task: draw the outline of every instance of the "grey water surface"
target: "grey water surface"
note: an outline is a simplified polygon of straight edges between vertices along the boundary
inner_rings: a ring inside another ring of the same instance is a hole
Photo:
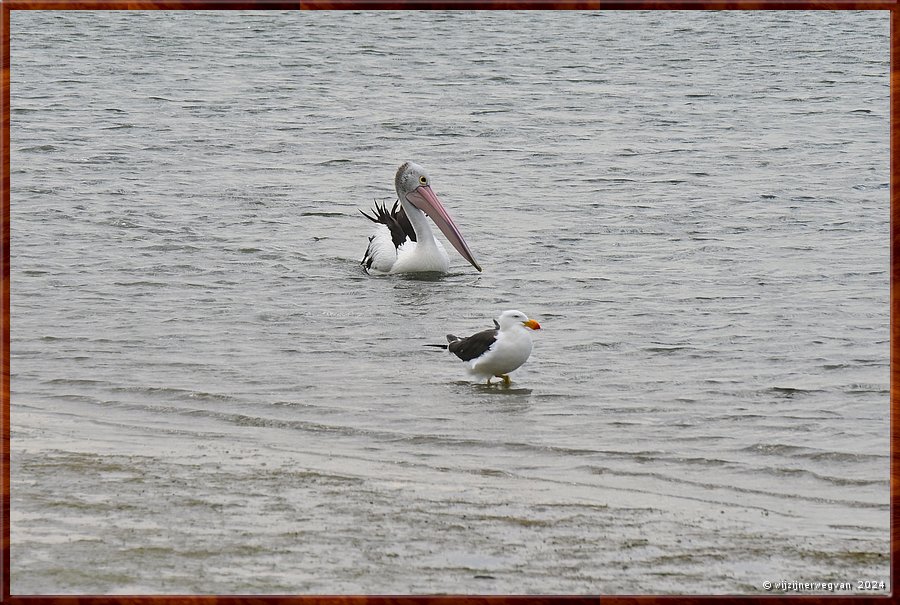
[[[12,592],[24,593],[783,593],[785,582],[847,582],[806,592],[888,592],[888,78],[888,12],[159,12],[12,11],[12,338]],[[368,277],[359,266],[371,225],[357,210],[394,200],[393,173],[405,159],[421,163],[485,270],[480,274],[452,251],[452,272],[444,277]],[[542,324],[532,356],[507,389],[479,384],[447,353],[424,345],[487,328],[501,310],[519,308]]]

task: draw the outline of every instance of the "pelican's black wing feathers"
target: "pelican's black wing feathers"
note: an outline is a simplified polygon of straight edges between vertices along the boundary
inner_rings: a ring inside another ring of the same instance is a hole
[[[386,225],[390,232],[394,246],[398,248],[408,239],[412,241],[416,241],[416,234],[402,206],[396,201],[389,212],[384,204],[379,205],[376,199],[371,216],[360,210],[361,214],[373,222]]]

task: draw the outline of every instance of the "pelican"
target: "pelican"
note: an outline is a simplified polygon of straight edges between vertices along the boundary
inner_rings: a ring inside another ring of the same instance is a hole
[[[369,244],[361,263],[368,274],[435,272],[446,273],[449,269],[449,257],[443,245],[436,240],[426,218],[430,217],[458,252],[480,272],[482,268],[478,264],[458,228],[441,202],[430,186],[431,180],[424,168],[412,162],[406,162],[396,171],[395,184],[398,200],[390,211],[376,203],[372,215],[359,211],[376,224],[374,233],[369,238]]]
[[[531,331],[541,329],[541,325],[518,310],[506,310],[494,322],[495,328],[482,331],[468,337],[459,337],[451,334],[447,335],[448,345],[434,345],[448,348],[450,352],[469,364],[469,372],[486,379],[489,386],[493,377],[502,378],[504,386],[509,386],[511,380],[508,374],[523,365],[529,357],[533,347]]]

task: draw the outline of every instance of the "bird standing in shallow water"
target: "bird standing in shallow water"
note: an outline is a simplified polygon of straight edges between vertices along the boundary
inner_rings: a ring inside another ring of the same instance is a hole
[[[503,312],[495,322],[495,328],[480,332],[468,337],[459,337],[451,334],[447,335],[448,345],[434,345],[448,348],[448,350],[462,360],[468,362],[471,373],[487,379],[487,384],[491,384],[491,377],[500,377],[506,387],[511,383],[508,374],[523,365],[530,355],[533,347],[531,331],[541,329],[540,324],[516,309]]]
[[[435,272],[446,273],[449,269],[449,258],[442,244],[436,240],[427,219],[429,216],[458,252],[479,271],[483,270],[477,262],[454,221],[430,186],[430,178],[422,167],[412,162],[405,162],[398,170],[395,176],[395,184],[398,200],[390,211],[376,203],[372,216],[361,211],[363,215],[376,223],[375,232],[369,238],[369,243],[361,263],[368,274]]]

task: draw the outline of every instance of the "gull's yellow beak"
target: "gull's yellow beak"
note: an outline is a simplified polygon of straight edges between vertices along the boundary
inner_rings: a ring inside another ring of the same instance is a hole
[[[536,321],[532,319],[530,319],[522,323],[524,326],[532,330],[540,330],[541,328],[540,324]]]

